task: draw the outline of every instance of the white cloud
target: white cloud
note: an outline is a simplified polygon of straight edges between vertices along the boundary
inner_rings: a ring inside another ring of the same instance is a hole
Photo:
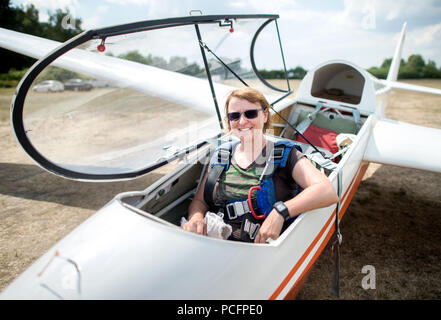
[[[107,2],[111,4],[126,5],[148,5],[155,1],[149,0],[105,0],[105,2]]]
[[[30,4],[32,4],[40,10],[42,9],[53,10],[60,8],[64,9],[65,8],[73,8],[74,11],[78,6],[79,5],[77,0],[23,0],[22,3],[26,6]]]
[[[82,21],[81,25],[82,29],[86,30],[93,29],[101,27],[100,18],[101,17],[94,15],[96,16],[90,16],[86,18],[83,18]]]
[[[426,63],[429,59],[435,61],[438,68],[441,67],[441,46],[439,45],[441,42],[441,22],[439,23],[415,29],[408,33],[405,42],[406,40],[403,51],[403,58],[407,59],[411,54],[421,54],[426,61]]]
[[[279,24],[287,63],[291,66],[300,65],[308,69],[312,68],[324,61],[338,59],[348,60],[365,68],[381,64],[384,58],[392,56],[396,43],[393,35],[380,32],[374,28],[369,28],[362,24],[363,6],[349,6],[343,10],[335,9],[330,9],[326,11],[310,10],[294,10],[282,13]],[[359,19],[353,19],[350,13],[358,10]]]
[[[99,6],[98,6],[95,13],[84,18],[82,18],[82,25],[81,25],[84,30],[92,29],[102,27],[102,21],[101,17],[109,11],[109,6],[105,5],[101,5]]]
[[[229,7],[235,8],[242,9],[247,7],[247,3],[246,3],[242,1],[232,1],[229,5],[231,6]]]
[[[403,59],[409,53],[421,53],[425,59],[435,60],[441,66],[441,34],[441,7],[428,0],[413,1],[399,0],[370,0],[344,1],[343,5],[332,2],[325,2],[318,7],[307,2],[299,2],[292,0],[228,0],[221,2],[197,0],[111,0],[86,2],[75,0],[15,0],[20,3],[34,3],[39,10],[42,21],[47,10],[69,7],[78,12],[84,29],[100,27],[141,20],[166,18],[176,16],[187,16],[192,9],[200,9],[205,14],[242,13],[274,13],[280,15],[279,27],[286,59],[289,67],[301,65],[309,69],[326,60],[335,59],[346,59],[367,68],[382,63],[383,59],[393,55],[402,23],[408,21],[408,34],[403,51]]]
[[[409,34],[410,41],[417,46],[430,46],[434,44],[435,43],[441,43],[441,23],[436,24],[428,26],[414,30],[413,32]]]
[[[109,6],[103,5],[99,6],[98,6],[97,10],[98,14],[103,14],[107,12],[108,12],[109,8]]]

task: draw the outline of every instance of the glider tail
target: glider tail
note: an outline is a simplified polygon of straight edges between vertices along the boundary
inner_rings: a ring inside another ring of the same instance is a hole
[[[388,73],[387,80],[388,81],[396,81],[398,77],[398,74],[401,62],[401,55],[406,31],[407,23],[406,21],[403,25],[401,32],[400,38],[397,46],[395,50],[394,56]]]
[[[378,81],[393,89],[399,89],[417,92],[427,93],[441,95],[441,89],[428,87],[400,82],[397,81],[400,66],[401,62],[401,56],[407,25],[407,21],[403,25],[399,41],[396,48],[386,80],[380,80]]]

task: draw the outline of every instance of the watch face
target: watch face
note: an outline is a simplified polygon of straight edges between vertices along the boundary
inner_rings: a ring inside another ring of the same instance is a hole
[[[285,220],[289,219],[290,218],[289,213],[287,208],[283,202],[279,202],[274,204],[275,209],[283,216]]]

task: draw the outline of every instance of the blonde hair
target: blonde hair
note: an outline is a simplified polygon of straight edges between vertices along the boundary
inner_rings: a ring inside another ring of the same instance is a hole
[[[264,96],[261,92],[253,88],[247,87],[237,89],[231,92],[227,98],[225,105],[225,116],[224,120],[226,124],[226,130],[227,132],[231,131],[231,127],[227,116],[229,103],[232,97],[234,97],[246,100],[252,103],[258,103],[262,107],[263,111],[268,113],[267,121],[264,125],[263,130],[264,134],[271,126],[271,119],[269,110],[270,106],[268,102]]]

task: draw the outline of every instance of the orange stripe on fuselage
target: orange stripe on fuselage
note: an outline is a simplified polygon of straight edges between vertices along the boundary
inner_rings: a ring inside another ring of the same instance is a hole
[[[301,257],[269,299],[272,300],[276,298],[286,286],[297,271],[306,259],[326,230],[328,228],[329,224],[333,222],[335,218],[336,209],[335,208],[332,214],[319,233]],[[350,184],[343,196],[342,199],[343,204],[339,215],[340,219],[342,218],[368,166],[368,164],[359,167]],[[292,294],[296,286],[306,274],[323,250],[335,230],[335,224],[328,233],[325,239],[303,272],[285,297],[285,299],[290,298],[295,298]],[[295,290],[296,294],[299,290]],[[346,200],[346,196],[348,196]]]

